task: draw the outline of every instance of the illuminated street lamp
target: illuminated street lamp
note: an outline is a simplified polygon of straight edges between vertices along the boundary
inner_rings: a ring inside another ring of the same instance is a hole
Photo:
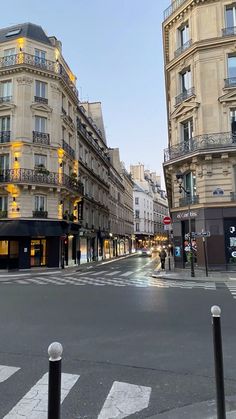
[[[187,191],[183,185],[183,175],[180,171],[176,174],[176,178],[179,186],[179,193],[183,193],[181,192],[184,191],[188,199],[188,213],[189,233],[189,241],[190,253],[191,273],[191,277],[195,277],[194,266],[193,251],[192,244],[192,240],[191,221],[190,209],[191,195],[191,191],[188,189]]]

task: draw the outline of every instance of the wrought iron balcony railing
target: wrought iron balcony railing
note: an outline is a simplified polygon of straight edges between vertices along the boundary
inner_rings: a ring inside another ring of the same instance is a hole
[[[83,126],[82,124],[78,123],[77,124],[77,132],[82,134],[96,150],[99,155],[108,163],[110,160],[109,156],[104,153],[101,148],[98,144],[96,140],[96,139],[93,138]]]
[[[60,76],[67,84],[78,98],[78,91],[64,68],[58,61],[56,62],[44,59],[24,52],[20,52],[20,53],[0,58],[0,69],[4,69],[10,67],[20,66],[24,65],[31,66],[38,68],[42,70],[51,72]]]
[[[47,218],[48,216],[48,212],[43,210],[37,210],[33,211],[33,217],[36,218]]]
[[[75,150],[68,144],[63,140],[62,141],[62,147],[67,153],[68,154],[74,159],[75,157]]]
[[[8,216],[8,211],[6,210],[0,210],[0,218],[7,218]]]
[[[180,198],[179,201],[179,205],[180,207],[187,206],[190,204],[191,205],[198,204],[199,202],[199,195],[191,196],[186,195],[186,196]]]
[[[10,102],[12,100],[12,96],[2,96],[4,97],[0,97],[0,103]]]
[[[0,170],[0,183],[5,183],[28,184],[53,185],[57,187],[60,187],[71,190],[78,193],[79,195],[83,195],[83,183],[71,176],[69,176],[63,173],[48,172],[42,173],[36,169],[6,169],[4,170]]]
[[[236,192],[232,192],[230,193],[231,201],[236,201]]]
[[[192,39],[189,39],[186,43],[182,45],[176,50],[174,54],[175,58],[179,56],[180,55],[192,45]]]
[[[35,103],[36,102],[46,104],[48,104],[48,99],[43,97],[38,96],[34,96]]]
[[[189,88],[191,89],[186,90],[180,94],[175,98],[176,106],[184,101],[189,98],[195,95],[195,88],[193,87]]]
[[[36,143],[45,145],[49,145],[50,143],[50,135],[48,133],[44,133],[36,131],[33,131],[33,142]]]
[[[173,14],[171,13],[173,13],[187,0],[176,0],[174,1],[173,1],[171,5],[166,9],[164,11],[164,20],[165,20]]]
[[[10,142],[11,132],[12,131],[0,131],[0,143],[3,143]]]
[[[223,28],[222,31],[222,36],[231,36],[236,35],[236,27],[226,27],[228,28]]]
[[[232,78],[228,78],[224,80],[225,82],[225,88],[236,87],[236,77],[230,77]]]
[[[176,158],[183,157],[189,154],[199,151],[204,150],[212,150],[210,151],[218,150],[222,148],[236,148],[236,134],[229,132],[219,133],[205,134],[201,135],[191,138],[187,141],[183,141],[176,145],[170,147],[164,151],[164,161],[166,162],[172,160]]]

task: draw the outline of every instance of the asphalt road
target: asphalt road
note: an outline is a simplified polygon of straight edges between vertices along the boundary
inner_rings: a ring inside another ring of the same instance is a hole
[[[53,341],[60,341],[64,347],[63,370],[73,382],[68,388],[68,394],[62,405],[62,419],[106,419],[127,417],[142,419],[183,406],[214,399],[215,395],[214,370],[210,308],[216,304],[221,306],[226,385],[226,394],[233,397],[236,393],[236,340],[235,325],[236,301],[224,281],[215,283],[168,281],[151,278],[151,272],[158,261],[147,258],[130,257],[125,259],[72,273],[68,271],[44,275],[37,273],[1,278],[0,289],[0,418],[46,418],[44,407],[37,411],[37,401],[31,406],[35,395],[30,394],[26,402],[21,400],[48,370],[47,347]],[[1,366],[16,367],[20,370],[4,373],[11,375],[3,380]],[[121,394],[125,400],[122,406],[120,399]]]

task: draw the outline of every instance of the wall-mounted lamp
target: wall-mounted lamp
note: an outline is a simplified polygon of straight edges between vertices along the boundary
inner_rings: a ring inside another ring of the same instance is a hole
[[[21,211],[20,210],[19,206],[18,208],[17,206],[17,212]]]
[[[16,155],[14,159],[16,163],[18,160],[17,156]]]
[[[13,196],[13,202],[17,201],[16,200],[15,196],[14,198]]]
[[[61,169],[63,167],[63,163],[61,161],[60,165]]]
[[[61,199],[60,204],[61,205],[63,205],[63,201]]]
[[[21,53],[23,50],[21,46],[19,50],[20,50]]]
[[[77,206],[74,206],[74,210],[77,210]]]

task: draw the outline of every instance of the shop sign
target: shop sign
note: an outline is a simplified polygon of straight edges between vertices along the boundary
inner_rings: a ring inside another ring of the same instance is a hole
[[[197,217],[198,215],[198,213],[194,211],[190,211],[190,213],[188,212],[182,212],[177,214],[177,219],[188,219],[190,214],[190,217]]]

